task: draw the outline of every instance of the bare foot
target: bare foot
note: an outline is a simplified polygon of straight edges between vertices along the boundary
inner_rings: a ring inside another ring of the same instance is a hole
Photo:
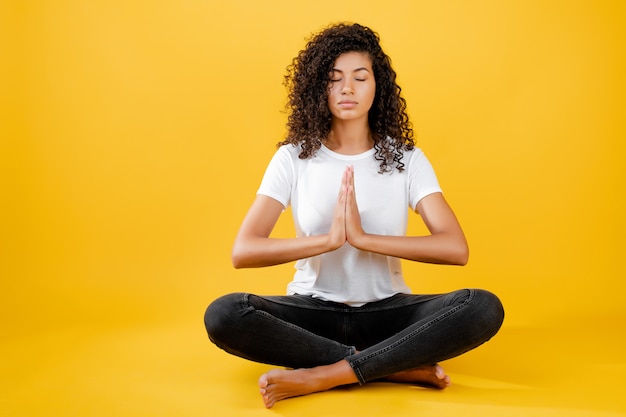
[[[308,369],[282,370],[277,369],[272,370],[261,376],[258,382],[262,398],[266,408],[270,408],[278,401],[288,398],[305,395],[330,389],[340,385],[344,385],[358,382],[356,377],[349,364],[345,360],[335,364]]]
[[[260,377],[258,382],[259,390],[266,408],[272,408],[276,402],[285,399],[325,391],[338,386],[350,384],[359,382],[349,364],[345,360],[335,364],[307,369],[279,369],[271,370]],[[445,388],[450,385],[450,378],[445,373],[442,367],[438,365],[432,365],[401,372],[392,375],[383,379],[387,381],[409,383],[441,389]]]
[[[392,382],[412,383],[417,385],[440,389],[443,389],[451,385],[451,381],[449,376],[445,374],[445,372],[442,367],[437,364],[435,365],[422,367],[397,373],[384,378],[384,380]]]

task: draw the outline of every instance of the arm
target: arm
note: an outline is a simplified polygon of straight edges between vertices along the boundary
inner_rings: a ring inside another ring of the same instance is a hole
[[[346,226],[347,240],[358,249],[420,262],[456,265],[464,265],[468,262],[469,249],[463,232],[452,210],[441,193],[433,193],[423,198],[417,205],[416,210],[421,216],[430,233],[426,236],[387,236],[368,234],[363,231],[357,205],[352,174],[349,174],[347,180],[348,193],[346,205]]]
[[[284,208],[280,202],[264,195],[257,195],[244,220],[236,237],[232,252],[232,263],[235,268],[262,267],[285,263],[321,254],[341,247],[346,242],[345,227],[345,191],[342,186],[335,208],[333,222],[328,234],[314,236],[282,239],[270,238],[271,232]]]

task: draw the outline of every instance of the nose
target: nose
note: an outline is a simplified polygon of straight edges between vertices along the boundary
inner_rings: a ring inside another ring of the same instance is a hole
[[[352,87],[352,83],[354,82],[351,77],[346,77],[342,80],[340,85],[338,85],[342,88],[339,90],[341,93],[341,95],[352,94],[354,93],[354,89]]]

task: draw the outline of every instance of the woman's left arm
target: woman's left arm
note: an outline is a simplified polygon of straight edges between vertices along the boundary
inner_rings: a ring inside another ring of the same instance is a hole
[[[420,262],[455,265],[464,265],[468,262],[469,250],[466,239],[459,223],[453,211],[445,199],[442,193],[438,192],[429,195],[420,200],[416,207],[416,212],[420,214],[430,234],[425,236],[389,236],[369,234],[363,230],[355,196],[353,181],[349,177],[348,196],[346,204],[346,231],[348,243],[361,250],[397,257]]]

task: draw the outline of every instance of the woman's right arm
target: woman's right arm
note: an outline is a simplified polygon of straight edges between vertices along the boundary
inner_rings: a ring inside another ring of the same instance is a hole
[[[234,243],[232,253],[232,263],[235,268],[248,268],[270,266],[289,262],[317,255],[337,249],[345,243],[346,239],[344,222],[345,214],[345,196],[340,193],[335,211],[333,224],[328,234],[322,235],[284,239],[270,238],[271,233],[284,208],[282,204],[276,200],[264,195],[257,195],[246,216],[243,221]]]

